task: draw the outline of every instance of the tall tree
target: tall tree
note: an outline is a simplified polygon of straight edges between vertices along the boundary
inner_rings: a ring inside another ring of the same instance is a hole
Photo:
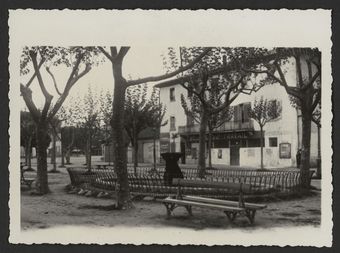
[[[208,141],[207,145],[208,151],[208,164],[209,168],[212,168],[212,156],[211,152],[212,146],[212,135],[213,131],[217,129],[232,118],[233,109],[229,106],[225,106],[222,110],[212,114],[208,115],[207,123],[208,135]],[[181,96],[181,103],[185,113],[187,115],[189,123],[192,124],[195,122],[199,124],[202,116],[201,114],[203,110],[201,101],[198,97],[193,95],[191,91],[188,94],[187,100],[182,93]],[[219,97],[222,91],[220,90],[221,86],[215,83],[211,84],[211,89],[207,90],[208,101],[216,106],[221,106],[223,102]],[[216,82],[218,80],[212,80]]]
[[[98,106],[99,102],[99,98],[96,93],[92,91],[90,85],[88,88],[88,92],[86,93],[81,101],[81,104],[77,114],[78,118],[77,123],[78,121],[78,127],[84,130],[84,138],[86,141],[84,151],[85,149],[86,164],[88,171],[91,171],[92,161],[92,147],[93,141],[96,136],[100,130],[100,107]]]
[[[137,173],[138,159],[138,136],[142,130],[146,129],[148,125],[148,121],[150,117],[149,114],[152,113],[152,109],[151,104],[147,98],[147,85],[136,85],[138,86],[128,88],[126,92],[125,105],[125,124],[124,122],[125,129],[129,137],[133,150],[134,172]]]
[[[66,99],[71,89],[77,81],[89,72],[91,68],[91,53],[95,52],[93,48],[75,47],[70,48],[58,47],[45,47],[39,46],[37,47],[25,47],[23,50],[20,65],[21,74],[28,75],[30,71],[29,65],[32,64],[33,68],[33,73],[25,84],[20,83],[20,91],[26,105],[30,112],[36,127],[37,149],[37,176],[35,189],[38,194],[45,194],[49,192],[47,170],[47,149],[49,144],[46,140],[48,139],[48,126],[50,122],[56,114]],[[57,66],[63,64],[72,69],[68,79],[65,83],[62,91],[60,91],[55,77],[49,66]],[[33,101],[32,91],[30,87],[35,78],[45,99],[45,101],[42,109],[39,109]],[[41,69],[45,62],[46,72],[50,75],[56,91],[59,97],[52,107],[53,98],[46,85],[46,80],[44,80]],[[86,67],[81,67],[83,62]]]
[[[261,96],[260,100],[255,100],[252,108],[249,108],[248,114],[250,118],[254,119],[259,125],[260,129],[260,138],[261,158],[261,170],[265,169],[264,168],[263,161],[263,148],[264,144],[263,142],[264,138],[264,134],[263,129],[266,124],[271,121],[277,118],[278,118],[281,113],[281,106],[278,105],[277,101],[269,101]]]
[[[52,170],[48,171],[51,173],[58,173],[56,159],[57,155],[56,144],[57,140],[61,140],[60,139],[59,135],[61,126],[61,122],[57,116],[53,116],[55,117],[50,121],[49,132],[51,136],[52,141],[51,158],[51,164],[53,165]]]
[[[168,121],[169,120],[164,121],[164,117],[166,112],[166,108],[161,102],[160,104],[159,95],[159,90],[158,92],[156,88],[154,88],[150,99],[151,107],[152,109],[150,114],[149,115],[148,126],[152,128],[153,132],[153,171],[155,172],[157,171],[156,166],[157,162],[156,151],[156,139],[159,135],[160,129],[163,126],[167,125]]]
[[[243,67],[243,70],[258,74],[265,74],[265,78],[270,80],[274,83],[278,83],[285,88],[288,95],[292,97],[301,111],[302,121],[302,139],[301,158],[300,169],[303,188],[309,188],[310,184],[310,151],[311,129],[311,124],[313,117],[313,113],[320,102],[321,96],[321,53],[318,49],[306,48],[276,48],[257,58],[261,60],[262,59],[261,63],[251,67]],[[294,60],[295,69],[297,74],[297,81],[289,84],[286,77],[287,73],[284,68],[284,67],[288,60]],[[271,58],[267,56],[271,54]]]
[[[32,147],[35,146],[35,136],[36,138],[35,129],[35,125],[33,120],[29,112],[21,111],[20,114],[20,127],[21,133],[20,131],[21,141],[21,146],[23,146],[25,150],[25,164],[27,167],[27,169],[32,169],[31,165],[32,153]]]
[[[181,67],[174,71],[158,76],[152,76],[134,80],[126,80],[122,74],[123,61],[128,52],[131,47],[121,47],[118,51],[118,48],[114,46],[110,47],[110,52],[108,52],[102,47],[98,47],[112,64],[114,83],[113,113],[113,115],[111,122],[112,132],[115,149],[114,147],[115,157],[115,170],[117,174],[118,184],[117,209],[124,209],[132,207],[132,205],[129,188],[127,172],[127,159],[124,130],[124,114],[125,94],[127,87],[144,83],[160,81],[175,76],[180,73],[189,69],[202,59],[202,57],[210,51],[210,48],[205,49],[200,55],[185,66]]]
[[[101,93],[100,96],[100,105],[101,125],[103,129],[104,133],[104,144],[107,148],[108,146],[109,162],[109,166],[111,162],[111,148],[112,140],[111,129],[110,124],[112,116],[112,105],[113,97],[111,92],[107,91],[105,94]]]
[[[198,174],[199,177],[204,177],[206,168],[205,156],[206,150],[206,133],[210,119],[213,124],[213,117],[220,113],[224,114],[229,111],[230,106],[240,93],[245,91],[252,92],[256,87],[249,87],[248,83],[251,75],[239,68],[233,69],[227,67],[227,60],[230,61],[234,57],[239,57],[238,53],[228,48],[213,48],[210,52],[203,57],[199,64],[197,64],[186,73],[187,77],[179,79],[180,84],[192,95],[197,97],[196,104],[199,103],[200,117],[199,141]],[[181,65],[189,61],[201,52],[202,48],[194,47],[196,48],[180,48],[180,61]],[[173,53],[169,51],[170,62],[174,58]],[[182,96],[182,104],[185,108],[185,100]],[[176,61],[169,66],[172,67],[177,65]]]
[[[66,160],[66,164],[71,164],[71,154],[73,147],[75,139],[75,128],[77,124],[78,114],[80,111],[80,98],[76,99],[72,97],[68,100],[71,102],[67,105],[63,105],[58,112],[57,116],[62,123],[60,131],[61,151],[61,167],[65,167],[65,158]]]

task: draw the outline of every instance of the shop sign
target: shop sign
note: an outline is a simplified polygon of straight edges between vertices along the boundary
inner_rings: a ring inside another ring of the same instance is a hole
[[[289,143],[280,143],[279,148],[279,157],[282,159],[290,159],[291,157],[291,144]]]

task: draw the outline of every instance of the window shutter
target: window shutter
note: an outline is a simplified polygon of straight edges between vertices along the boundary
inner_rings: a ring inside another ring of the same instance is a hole
[[[249,103],[245,103],[243,107],[244,121],[245,122],[249,122],[249,114],[248,114],[251,107],[251,104]]]

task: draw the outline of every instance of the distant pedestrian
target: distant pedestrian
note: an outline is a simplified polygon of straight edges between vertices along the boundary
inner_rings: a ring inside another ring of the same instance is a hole
[[[300,149],[299,149],[296,155],[296,162],[298,169],[300,167],[301,159],[301,154],[302,150]]]

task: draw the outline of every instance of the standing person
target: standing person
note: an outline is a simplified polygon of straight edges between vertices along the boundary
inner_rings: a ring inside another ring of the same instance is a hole
[[[296,160],[297,168],[301,167],[300,166],[301,158],[301,149],[298,149],[298,151],[296,155]]]

